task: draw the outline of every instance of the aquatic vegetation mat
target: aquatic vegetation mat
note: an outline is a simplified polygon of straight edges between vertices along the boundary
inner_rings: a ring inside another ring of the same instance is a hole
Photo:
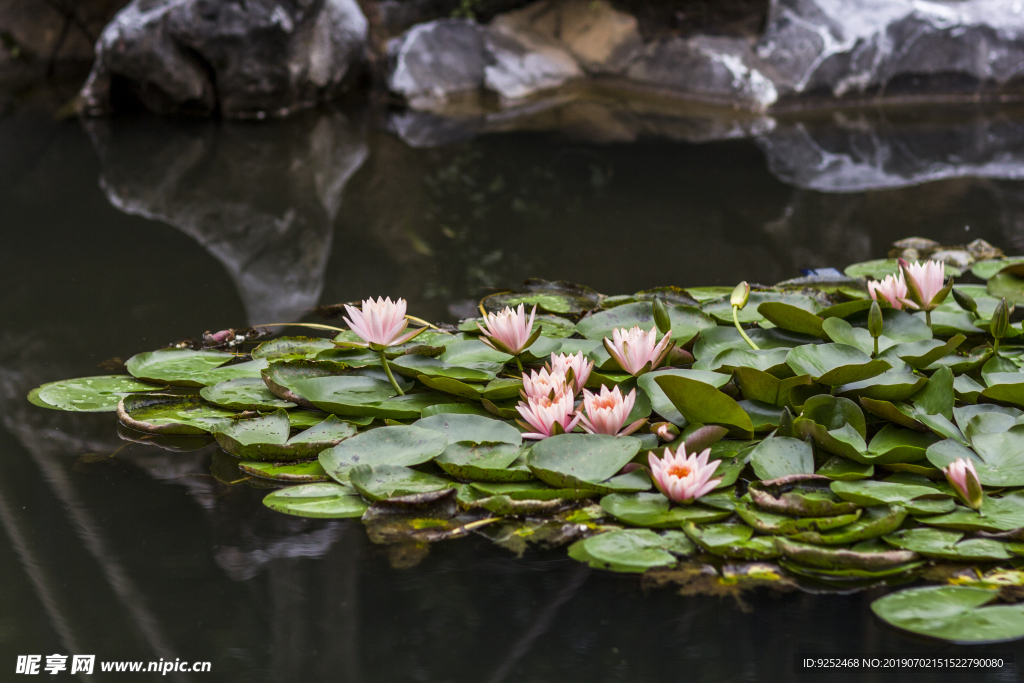
[[[405,300],[371,299],[345,308],[347,328],[295,323],[322,336],[270,337],[270,328],[206,333],[201,341],[140,353],[126,362],[128,374],[55,381],[31,391],[27,400],[46,409],[117,413],[122,438],[182,452],[217,443],[212,474],[228,485],[269,489],[263,503],[278,513],[317,518],[361,518],[373,543],[395,545],[399,564],[415,562],[429,543],[476,534],[519,555],[529,548],[567,548],[569,557],[599,570],[643,575],[644,585],[674,588],[685,594],[739,595],[753,589],[849,592],[879,585],[902,586],[871,605],[875,615],[898,629],[959,644],[1024,639],[1024,634],[1024,425],[1024,336],[1014,305],[1024,299],[1024,257],[1006,257],[988,244],[942,249],[915,238],[895,243],[891,258],[818,271],[772,286],[662,288],[612,297],[573,283],[529,280],[521,291],[496,292],[480,301],[479,317],[434,326],[406,314]],[[923,249],[955,262],[913,260]]]

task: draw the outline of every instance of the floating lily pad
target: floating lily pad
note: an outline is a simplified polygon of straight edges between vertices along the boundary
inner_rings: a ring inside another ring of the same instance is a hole
[[[825,545],[844,545],[889,534],[897,529],[906,517],[907,513],[906,509],[898,505],[878,506],[866,508],[860,519],[854,523],[826,532],[807,531],[792,535],[793,539],[807,543]]]
[[[591,567],[620,572],[632,572],[641,573],[653,567],[673,565],[677,562],[676,557],[665,549],[666,541],[654,531],[639,529],[632,529],[603,533],[577,542],[569,547],[569,556],[577,561],[589,563]]]
[[[400,465],[378,464],[372,465],[363,464],[350,468],[349,480],[354,488],[367,499],[374,502],[390,498],[431,492],[450,488],[453,484],[447,480]],[[325,467],[331,475],[337,478],[335,471],[331,471],[325,463]]]
[[[887,481],[864,480],[860,481],[836,481],[830,487],[841,499],[865,506],[871,506],[887,504],[902,504],[921,497],[946,497],[934,488],[929,486],[923,486]]]
[[[290,487],[273,492],[264,498],[263,504],[276,511],[298,516],[320,518],[336,518],[361,517],[369,507],[368,503],[351,488],[332,483],[316,483]]]
[[[653,304],[648,302],[639,302],[615,307],[609,310],[601,311],[584,318],[576,325],[576,331],[587,339],[600,340],[606,337],[611,339],[613,330],[617,328],[629,329],[637,325],[645,331],[655,327],[653,308]],[[692,339],[702,330],[715,327],[716,323],[700,309],[688,306],[672,305],[667,306],[672,326],[672,339],[683,345]]]
[[[115,411],[121,399],[130,394],[158,391],[166,387],[145,383],[124,375],[86,377],[49,383],[34,389],[29,395],[29,401],[38,406],[53,409],[77,412],[106,412]]]
[[[499,373],[506,363],[512,360],[512,356],[493,349],[477,339],[454,342],[446,347],[446,351],[436,358],[441,361],[450,365],[476,369],[488,372]]]
[[[897,259],[879,259],[853,264],[844,269],[844,273],[851,278],[866,278],[876,280],[882,280],[889,275],[894,275],[901,271]],[[958,268],[945,264],[945,276],[958,277],[962,274]]]
[[[1007,487],[1024,486],[1024,425],[1016,425],[1003,432],[975,434],[971,440],[973,451],[952,439],[947,439],[930,445],[926,452],[927,459],[937,468],[944,468],[959,458],[970,459],[975,466],[980,482],[985,485]]]
[[[1024,492],[1017,492],[998,498],[984,497],[980,513],[965,507],[958,506],[956,510],[947,514],[916,518],[921,522],[930,526],[967,531],[1009,531],[1024,527]]]
[[[731,434],[740,438],[750,438],[753,434],[754,426],[749,416],[737,402],[711,385],[687,377],[668,375],[655,377],[655,381],[676,408],[690,423],[715,424],[728,428]]]
[[[448,414],[424,418],[417,421],[413,426],[432,430],[445,435],[450,443],[462,442],[483,443],[509,443],[517,446],[522,443],[522,436],[519,430],[505,422],[491,417],[471,415]]]
[[[587,498],[597,495],[595,491],[582,489],[553,487],[539,480],[525,480],[527,481],[504,482],[472,482],[472,488],[489,496],[506,496],[514,500],[550,500],[561,499],[570,500]]]
[[[297,484],[302,483],[331,482],[331,480],[318,461],[291,463],[265,462],[254,461],[245,461],[238,464],[240,470],[253,476],[270,480]]]
[[[652,410],[666,420],[680,427],[687,425],[687,421],[656,382],[657,377],[670,376],[676,376],[685,377],[706,383],[716,388],[720,388],[729,382],[729,376],[724,374],[706,371],[675,369],[665,369],[643,374],[637,380],[637,384],[650,399]]]
[[[783,302],[771,301],[760,304],[757,309],[762,316],[778,327],[795,332],[811,335],[828,339],[822,326],[822,318],[802,308]]]
[[[683,524],[683,530],[691,540],[707,552],[727,558],[750,560],[777,558],[780,554],[773,537],[763,536],[753,537],[753,528],[744,524],[711,524],[699,527],[691,521]]]
[[[123,398],[117,408],[118,418],[125,425],[138,431],[157,434],[197,435],[212,432],[224,421],[234,416],[235,412],[218,408],[195,396],[183,396],[167,394],[133,394]]]
[[[1014,555],[1007,549],[1006,544],[994,540],[981,538],[962,540],[964,534],[960,532],[929,528],[904,529],[883,537],[884,541],[895,547],[913,551],[925,556],[958,561],[995,561],[1012,559]]]
[[[286,411],[279,409],[272,414],[224,422],[216,427],[215,434],[219,445],[230,454],[241,459],[281,462],[312,459],[325,450],[354,435],[357,428],[331,415],[317,425],[289,438],[291,426]]]
[[[606,493],[643,491],[650,488],[650,481],[645,472],[638,470],[625,475],[615,476],[638,453],[641,443],[637,438],[589,434],[564,434],[542,440],[533,446],[526,462],[537,478],[556,488],[577,488]]]
[[[322,351],[336,348],[331,339],[308,337],[283,337],[262,343],[253,350],[251,354],[253,358],[264,358],[271,362],[285,360],[311,359],[316,357]]]
[[[634,526],[657,528],[680,528],[683,523],[688,521],[700,524],[719,521],[729,516],[729,510],[711,509],[698,504],[673,506],[667,498],[660,493],[641,493],[628,494],[610,494],[603,497],[600,502],[602,508],[609,514],[624,523]]]
[[[794,435],[801,438],[811,437],[819,448],[831,453],[865,464],[873,464],[865,456],[867,445],[864,440],[866,429],[863,415],[858,406],[848,399],[824,395],[807,399],[801,416],[794,420],[793,427]]]
[[[734,369],[734,375],[745,398],[782,406],[788,404],[791,390],[798,386],[808,386],[812,384],[812,378],[808,375],[803,375],[779,379],[765,371],[750,367],[739,367]]]
[[[397,394],[391,384],[387,381],[359,375],[347,374],[311,378],[292,381],[290,389],[299,397],[319,409],[339,415],[360,415],[373,414],[368,410],[375,407]]]
[[[212,404],[223,408],[237,410],[275,410],[279,408],[295,408],[296,404],[279,398],[271,392],[262,378],[239,378],[224,381],[212,386],[203,387],[200,392],[201,396]]]
[[[444,414],[468,414],[486,416],[491,414],[479,404],[473,403],[442,403],[424,408],[421,412],[421,417],[427,417]]]
[[[758,310],[763,303],[774,302],[784,303],[802,309],[814,314],[822,307],[815,299],[801,294],[767,291],[752,291],[749,296],[747,304],[742,310],[738,311],[738,318],[741,324],[760,322],[766,319]],[[719,300],[702,304],[702,309],[721,323],[733,324],[733,313],[730,301],[727,297]]]
[[[213,350],[164,349],[138,354],[129,359],[125,365],[129,372],[139,379],[150,382],[194,387],[205,386],[211,383],[201,379],[205,375],[235,358],[234,354]]]
[[[914,633],[955,643],[972,644],[1006,642],[1024,637],[1024,604],[986,606],[998,599],[998,592],[981,588],[961,586],[932,586],[905,590],[890,594],[873,602],[871,608],[878,617],[893,626]]]
[[[502,482],[515,481],[529,481],[535,477],[525,464],[525,455],[529,448],[514,443],[500,442],[482,442],[463,441],[455,442],[450,440],[449,444],[443,453],[437,456],[434,461],[448,474],[465,480]]]
[[[752,482],[748,491],[754,503],[765,510],[779,514],[806,517],[824,517],[851,514],[861,507],[853,503],[842,501],[830,490],[830,482],[827,478],[810,475],[798,475],[765,482]]]
[[[840,456],[834,456],[827,461],[818,469],[816,473],[836,481],[855,481],[868,478],[874,474],[874,467],[871,465],[866,465],[854,462]]]
[[[918,393],[929,381],[927,377],[909,374],[888,371],[871,378],[839,386],[835,389],[836,393],[849,398],[856,399],[864,397],[876,400],[883,400],[893,402],[906,400]]]
[[[320,463],[329,474],[338,481],[345,481],[353,467],[360,465],[412,466],[428,462],[443,452],[449,441],[444,434],[432,430],[409,426],[391,426],[369,430],[344,441],[332,448],[322,451],[319,456]]]
[[[917,462],[925,459],[928,447],[940,439],[932,433],[923,433],[915,430],[901,429],[892,424],[887,424],[874,436],[868,446],[867,453],[851,459],[864,464],[881,464]]]
[[[812,449],[806,442],[794,438],[781,436],[768,438],[758,444],[753,450],[750,457],[750,462],[756,475],[763,480],[769,480],[793,474],[812,474],[814,470],[814,461]]]
[[[860,381],[879,375],[891,368],[891,364],[882,360],[872,360],[868,354],[853,346],[834,344],[808,345],[797,347],[789,352],[786,361],[796,375],[809,375],[818,382],[833,387]]]
[[[904,566],[918,558],[917,554],[911,551],[901,550],[873,551],[859,551],[854,549],[826,547],[794,541],[787,538],[779,538],[776,543],[783,555],[803,565],[825,569],[852,568],[876,572]]]
[[[394,371],[407,376],[416,378],[423,376],[434,378],[445,378],[468,382],[487,382],[495,378],[497,371],[489,369],[485,370],[450,364],[439,359],[421,355],[402,355],[389,363]]]
[[[743,520],[757,531],[761,533],[773,535],[792,535],[808,531],[817,532],[843,527],[857,521],[863,512],[859,509],[849,514],[818,518],[804,517],[792,517],[764,511],[753,505],[741,500],[736,504],[736,511]]]

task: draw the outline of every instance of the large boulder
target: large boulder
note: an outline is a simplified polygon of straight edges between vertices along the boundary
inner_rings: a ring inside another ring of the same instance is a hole
[[[98,42],[96,63],[81,94],[83,112],[91,114],[109,113],[129,95],[148,109],[161,113],[183,112],[221,115],[230,118],[260,118],[287,114],[337,94],[350,80],[364,59],[368,24],[356,0],[132,0],[104,30]]]
[[[1004,86],[1019,79],[1024,71],[1024,9],[1020,2],[1003,0],[920,1],[916,0],[772,0],[767,25],[755,51],[774,72],[776,87],[785,95],[821,94],[828,97],[952,93]]]

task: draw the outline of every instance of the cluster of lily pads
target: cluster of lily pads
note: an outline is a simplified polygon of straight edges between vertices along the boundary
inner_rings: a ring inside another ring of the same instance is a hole
[[[1024,258],[997,257],[969,264],[977,284],[953,284],[958,268],[883,259],[768,286],[661,288],[618,297],[562,282],[528,281],[523,291],[494,293],[480,302],[481,317],[438,327],[405,315],[405,301],[366,300],[361,310],[347,306],[349,329],[307,325],[332,337],[281,337],[252,346],[251,333],[219,332],[198,343],[141,353],[126,361],[127,375],[78,378],[33,389],[28,400],[49,409],[117,412],[125,439],[185,450],[216,440],[235,474],[221,479],[274,489],[263,502],[280,513],[321,518],[362,517],[373,541],[410,547],[476,532],[518,553],[530,546],[568,546],[569,557],[599,569],[640,573],[659,584],[792,587],[844,591],[924,579],[933,584],[892,593],[872,604],[876,615],[903,629],[956,642],[991,642],[1024,637],[1024,604],[1013,604],[1024,582],[1024,463],[1024,330],[1013,319],[1013,304],[1024,299]]]

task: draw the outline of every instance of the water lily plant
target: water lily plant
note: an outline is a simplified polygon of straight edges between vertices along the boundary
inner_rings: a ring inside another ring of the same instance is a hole
[[[719,459],[709,463],[710,448],[705,449],[698,454],[687,455],[685,443],[682,443],[674,454],[670,448],[666,448],[661,459],[657,458],[652,452],[648,457],[653,481],[659,490],[672,501],[685,504],[690,504],[715,489],[722,479],[711,479],[720,464]]]
[[[516,310],[506,307],[500,313],[486,313],[484,317],[484,325],[476,324],[482,333],[481,341],[494,349],[513,356],[522,375],[523,367],[519,357],[523,351],[532,345],[540,335],[541,329],[533,330],[536,311],[535,305],[527,318],[524,305],[520,304]]]
[[[561,372],[571,386],[573,394],[577,395],[586,384],[595,365],[594,361],[587,362],[587,357],[581,352],[573,354],[562,353],[558,354],[552,353],[550,362],[545,364],[545,368],[550,372]]]
[[[361,310],[346,304],[345,309],[348,315],[343,318],[350,328],[365,344],[348,343],[344,345],[367,347],[379,353],[381,362],[392,385],[399,395],[405,395],[395,380],[385,355],[385,351],[388,347],[404,344],[423,332],[425,327],[412,330],[403,334],[409,324],[406,317],[407,303],[402,297],[393,303],[389,297],[385,299],[379,297],[376,301],[371,298],[363,301]]]
[[[970,508],[977,510],[981,508],[983,500],[983,489],[972,461],[964,458],[959,458],[942,470],[948,481],[954,489],[959,499]]]
[[[644,331],[637,325],[630,329],[619,328],[613,329],[611,341],[606,336],[603,340],[606,350],[624,371],[635,377],[655,369],[661,365],[674,345],[670,338],[670,331],[664,335],[661,341],[657,341],[657,328],[653,327],[648,331]]]
[[[599,392],[583,391],[583,401],[578,411],[581,417],[580,424],[585,431],[592,434],[602,434],[616,436],[624,436],[633,433],[647,422],[647,418],[640,418],[624,428],[625,423],[635,404],[636,398],[636,389],[631,390],[625,397],[617,386],[610,391],[607,386],[602,386]]]
[[[732,310],[732,314],[735,327],[741,336],[753,350],[759,350],[759,347],[750,338],[743,329],[739,321],[738,312],[744,308],[747,304],[751,290],[750,285],[745,281],[741,281],[734,289],[730,296],[730,303]]]
[[[571,432],[582,417],[576,413],[572,395],[567,392],[552,398],[542,396],[529,399],[525,402],[520,402],[516,409],[523,419],[516,421],[525,429],[535,430],[521,434],[524,439],[538,440],[559,434]]]
[[[931,311],[938,307],[946,298],[953,286],[953,279],[945,285],[945,264],[940,261],[930,260],[924,263],[916,262],[912,264],[901,258],[898,262],[906,281],[907,295],[901,300],[908,307],[925,311],[927,323],[931,328]]]

